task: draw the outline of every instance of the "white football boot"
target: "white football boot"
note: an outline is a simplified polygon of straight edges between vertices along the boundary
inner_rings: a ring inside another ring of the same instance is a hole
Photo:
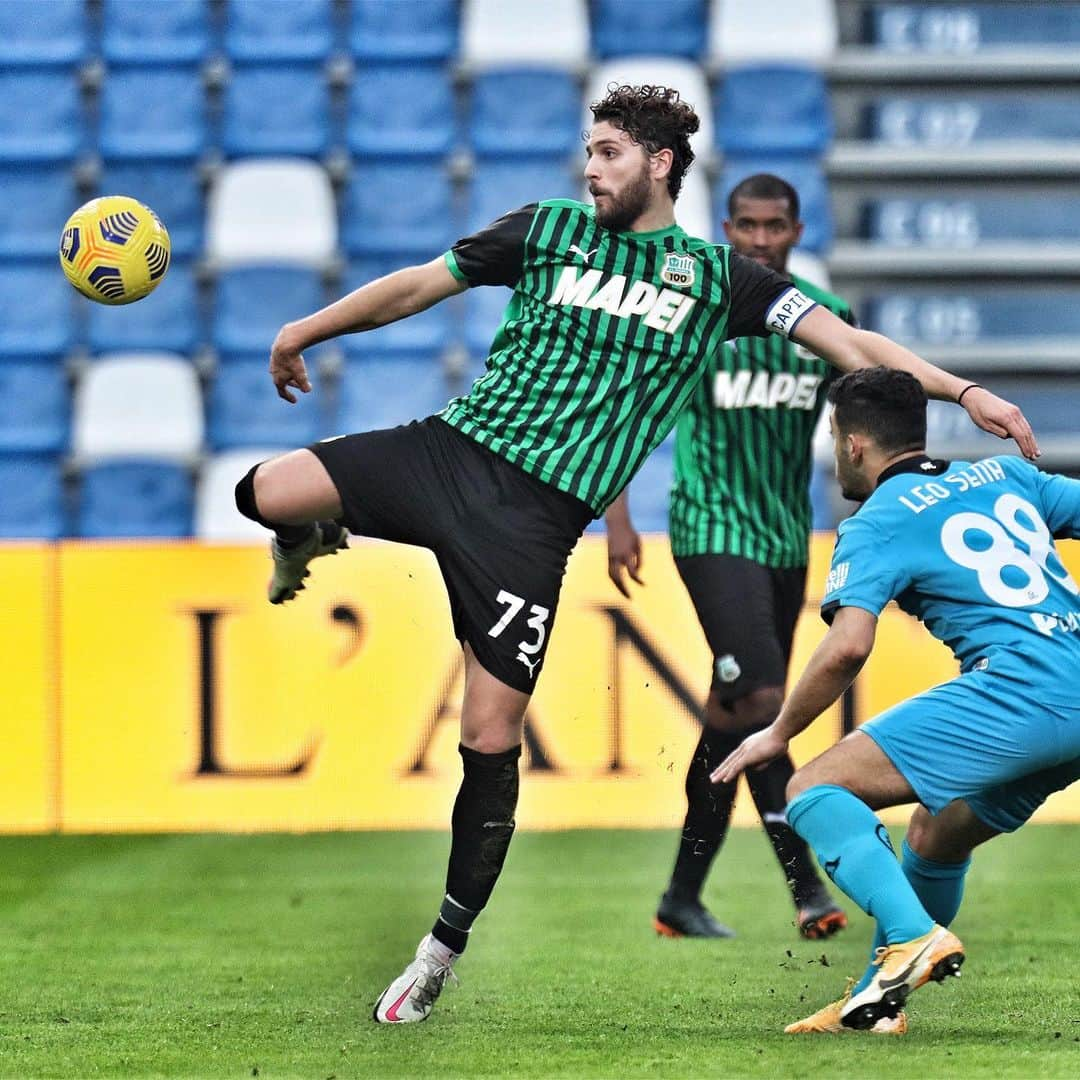
[[[377,1023],[407,1023],[423,1021],[428,1018],[438,997],[449,979],[457,984],[457,978],[451,968],[457,954],[449,953],[449,960],[436,956],[431,947],[431,935],[427,934],[421,941],[417,949],[415,958],[381,995],[374,1007],[373,1018]]]

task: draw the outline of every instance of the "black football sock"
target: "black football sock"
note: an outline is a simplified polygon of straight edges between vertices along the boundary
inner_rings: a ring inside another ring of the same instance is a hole
[[[736,782],[714,785],[709,778],[711,773],[742,740],[741,734],[722,731],[705,726],[688,768],[685,786],[688,808],[668,892],[674,900],[697,901],[712,862],[727,835],[736,792]]]
[[[800,907],[818,896],[824,887],[806,842],[788,825],[785,817],[786,787],[795,770],[790,755],[784,755],[760,770],[749,770],[745,775],[758,812],[784,874],[795,905]]]
[[[518,798],[520,745],[502,753],[486,754],[462,746],[458,748],[463,760],[464,774],[452,815],[452,840],[444,901],[432,930],[433,936],[456,953],[464,952],[473,922],[487,902],[501,871],[515,827],[514,815]]]

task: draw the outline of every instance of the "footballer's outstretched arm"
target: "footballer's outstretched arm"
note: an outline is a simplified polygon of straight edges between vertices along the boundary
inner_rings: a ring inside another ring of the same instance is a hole
[[[297,400],[290,387],[307,394],[311,388],[302,354],[304,349],[343,334],[374,329],[417,313],[450,296],[464,291],[467,286],[452,275],[442,256],[427,263],[402,269],[364,285],[332,304],[302,319],[287,324],[279,331],[271,350],[269,370],[279,396],[293,404]]]
[[[960,403],[977,426],[1001,438],[1013,438],[1026,458],[1033,460],[1039,456],[1037,441],[1025,416],[1018,407],[968,379],[959,378],[930,363],[883,335],[853,327],[819,305],[803,316],[791,334],[791,338],[845,371],[870,366],[883,366],[907,371],[919,380],[930,398],[956,402],[964,395]]]
[[[863,608],[849,606],[838,608],[828,631],[809,660],[807,666],[773,722],[766,728],[747,737],[709,776],[713,783],[730,782],[744,770],[765,764],[786,752],[790,741],[837,701],[858,674],[872,650],[876,634],[877,616]]]

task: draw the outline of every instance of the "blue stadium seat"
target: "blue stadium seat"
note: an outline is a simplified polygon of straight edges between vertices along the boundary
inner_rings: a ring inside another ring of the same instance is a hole
[[[101,49],[103,58],[109,63],[188,65],[201,63],[210,54],[209,3],[205,0],[170,0],[166,3],[149,3],[144,0],[104,0],[102,15]]]
[[[341,232],[343,247],[351,254],[372,255],[393,254],[427,260],[446,250],[456,237],[452,208],[450,179],[441,162],[374,161],[361,163],[355,168],[341,199]]]
[[[444,155],[452,149],[456,140],[454,99],[448,73],[444,66],[429,64],[372,64],[359,68],[349,92],[347,140],[350,151],[362,156],[388,156],[407,157]]]
[[[437,360],[425,355],[404,355],[389,357],[376,352],[350,358],[342,374],[337,415],[334,430],[343,433],[374,430],[392,427],[439,412],[453,395],[443,367]]]
[[[313,373],[314,391],[310,394],[297,394],[298,402],[292,405],[279,398],[267,371],[267,361],[264,355],[227,358],[220,364],[207,394],[207,439],[213,449],[218,450],[247,446],[270,445],[304,446],[325,436],[328,432],[324,420],[325,396]]]
[[[334,27],[331,0],[305,0],[301,3],[283,3],[279,0],[229,0],[225,14],[225,48],[228,56],[235,61],[325,61],[333,48]]]
[[[484,227],[503,214],[529,203],[552,198],[580,198],[580,176],[568,167],[564,158],[524,162],[479,161],[473,171],[470,188],[466,230],[469,234]]]
[[[9,358],[4,360],[1,369],[5,396],[12,406],[0,412],[0,452],[24,451],[57,452],[67,449],[71,407],[68,383],[62,361],[56,358],[48,360]]]
[[[79,478],[73,533],[77,536],[91,538],[128,537],[160,538],[183,537],[191,535],[194,504],[193,480],[189,468],[172,463],[141,459],[104,463],[86,468]]]
[[[94,304],[89,310],[88,340],[91,350],[96,353],[120,351],[163,351],[188,355],[205,342],[205,331],[195,278],[189,261],[173,260],[166,278],[156,290],[138,303],[117,307]]]
[[[7,67],[25,66],[74,65],[84,61],[88,54],[88,20],[84,0],[53,0],[45,4],[40,0],[5,0],[0,6],[0,39],[3,43],[3,64]]]
[[[457,0],[397,0],[393,4],[381,0],[353,0],[351,7],[351,22],[349,36],[349,48],[353,57],[360,62],[387,60],[449,60],[457,51],[458,21]]]
[[[630,509],[635,526],[640,532],[666,532],[668,528],[668,505],[673,473],[674,447],[674,436],[670,436],[648,456],[640,471],[632,478],[629,487],[629,499]]]
[[[519,157],[523,155],[554,155],[581,152],[581,90],[575,78],[565,71],[555,70],[505,69],[478,73],[473,82],[469,130],[469,141],[475,154],[488,157]]]
[[[0,490],[5,494],[0,500],[0,539],[56,539],[67,533],[65,496],[60,462],[55,456],[32,454],[0,454]]]
[[[28,165],[0,166],[0,258],[45,257],[56,255],[62,223],[78,204],[74,174],[68,166]]]
[[[860,306],[860,317],[864,325],[906,344],[966,344],[984,341],[1003,341],[1047,337],[1066,339],[1080,338],[1080,308],[1074,288],[1042,287],[1035,289],[997,287],[977,290],[952,287],[939,290],[918,289],[886,296],[869,296]]]
[[[514,293],[509,288],[498,286],[478,286],[468,290],[464,297],[465,311],[464,321],[465,333],[465,343],[470,355],[482,366],[482,361],[487,357],[495,335],[501,324],[507,307]],[[479,369],[474,374],[480,374]]]
[[[168,229],[174,259],[180,259],[202,254],[205,210],[202,186],[196,162],[189,160],[132,160],[118,162],[106,161],[103,175],[97,186],[101,194],[130,193],[152,208]]]
[[[895,146],[958,147],[1000,140],[1080,140],[1080,94],[1064,89],[1043,93],[973,94],[958,92],[944,96],[888,96],[871,103],[866,113],[866,134],[869,139]]]
[[[764,172],[777,175],[794,186],[800,197],[801,214],[805,227],[801,247],[815,254],[821,254],[831,246],[833,235],[833,221],[827,182],[821,165],[816,159],[796,157],[743,157],[725,156],[723,171],[713,190],[714,236],[723,237],[721,222],[726,217],[728,194],[737,183],[751,175]]]
[[[593,52],[602,59],[615,56],[664,54],[696,59],[705,51],[708,14],[705,0],[666,0],[662,3],[621,0],[593,0],[591,7]]]
[[[321,279],[317,272],[308,268],[288,266],[247,266],[229,269],[221,273],[217,282],[212,338],[213,344],[221,353],[258,354],[265,361],[276,334],[284,323],[304,316],[324,306],[325,300]]]
[[[831,142],[833,130],[828,91],[823,73],[813,68],[790,65],[770,65],[738,68],[728,71],[716,88],[714,109],[718,148],[726,154],[822,154]]]
[[[195,158],[205,150],[207,139],[206,107],[202,79],[197,67],[122,66],[112,69],[106,76],[101,90],[99,147],[103,157],[110,159]]]
[[[230,156],[292,155],[318,157],[329,151],[331,137],[330,92],[323,70],[320,65],[276,64],[237,65],[225,89],[222,148]]]
[[[975,53],[987,50],[1033,46],[1065,47],[1080,44],[1080,4],[1069,0],[1029,0],[1024,3],[957,3],[944,7],[936,3],[876,4],[869,13],[871,44],[894,52]]]
[[[423,353],[433,356],[440,354],[453,342],[452,307],[446,300],[420,313],[364,333],[348,335],[340,339],[347,358],[373,351],[384,354]],[[367,259],[354,261],[349,267],[342,291],[347,292],[401,267],[404,263],[399,259]]]
[[[864,233],[871,241],[897,246],[925,246],[951,249],[975,247],[982,243],[1013,241],[1035,244],[1075,243],[1080,241],[1080,196],[1065,194],[1027,196],[1017,195],[973,194],[940,198],[888,198],[870,201],[864,208]]]
[[[76,295],[60,270],[55,257],[46,261],[20,262],[16,264],[0,263],[0,294],[4,299],[4,314],[0,322],[0,356],[42,357],[57,356],[67,351],[74,342],[74,299]]]
[[[77,77],[74,72],[65,70],[0,68],[0,161],[54,162],[71,160],[84,149],[84,120],[81,109]]]

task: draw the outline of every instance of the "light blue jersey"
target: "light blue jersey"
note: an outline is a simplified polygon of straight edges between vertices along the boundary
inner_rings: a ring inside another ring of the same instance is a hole
[[[999,831],[1015,830],[1053,792],[1080,778],[1080,589],[1066,571],[1054,547],[1054,538],[1080,537],[1080,481],[1048,475],[1016,457],[995,457],[976,462],[939,462],[920,457],[905,460],[882,474],[876,489],[854,516],[841,524],[821,611],[828,622],[839,607],[856,606],[877,615],[892,598],[954,652],[963,675],[897,706],[862,726],[909,782],[922,803],[935,814],[955,799],[963,797],[982,820]]]

